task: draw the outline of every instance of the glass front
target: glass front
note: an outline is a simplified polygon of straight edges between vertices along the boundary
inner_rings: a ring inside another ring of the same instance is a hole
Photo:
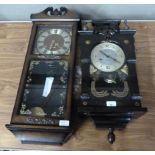
[[[68,68],[68,62],[65,60],[54,60],[50,61],[46,60],[31,60],[30,62],[25,84],[20,111],[20,115],[40,116],[41,117],[63,117],[64,115],[64,111],[65,107],[67,90]]]

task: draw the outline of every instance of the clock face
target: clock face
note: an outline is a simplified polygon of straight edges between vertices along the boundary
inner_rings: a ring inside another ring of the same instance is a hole
[[[36,41],[35,52],[33,53],[38,54],[48,54],[59,55],[68,54],[70,48],[71,42],[71,37],[70,32],[66,31],[68,30],[60,29],[61,28],[57,29],[56,28],[52,29],[48,28],[49,29],[40,30],[40,33],[39,31],[38,36]]]
[[[125,55],[122,49],[117,45],[113,43],[108,42],[105,42],[101,43],[94,47],[91,53],[91,61],[94,66],[99,70],[105,72],[113,72],[119,69],[120,68],[121,68],[125,61]]]

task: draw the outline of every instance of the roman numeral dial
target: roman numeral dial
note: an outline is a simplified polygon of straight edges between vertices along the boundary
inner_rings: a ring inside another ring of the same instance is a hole
[[[35,53],[44,54],[48,54],[59,55],[68,54],[70,50],[71,40],[71,32],[66,31],[68,30],[58,29],[46,29],[44,30],[38,34],[38,37],[36,43],[36,48]]]

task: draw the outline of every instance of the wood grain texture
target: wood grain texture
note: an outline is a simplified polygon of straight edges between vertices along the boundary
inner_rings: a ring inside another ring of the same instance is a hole
[[[116,137],[116,141],[113,145],[109,144],[107,140],[107,130],[96,130],[92,121],[89,119],[82,123],[80,128],[72,137],[67,143],[62,146],[43,145],[21,144],[15,137],[12,133],[5,128],[5,124],[8,124],[10,121],[12,112],[14,105],[19,82],[27,48],[29,38],[32,24],[28,23],[24,23],[0,24],[0,149],[19,149],[50,150],[155,150],[155,22],[146,23],[130,23],[130,28],[138,30],[135,37],[136,45],[137,67],[137,71],[141,95],[143,96],[143,105],[148,107],[148,111],[145,115],[140,118],[129,123],[126,129],[121,131],[115,130]]]

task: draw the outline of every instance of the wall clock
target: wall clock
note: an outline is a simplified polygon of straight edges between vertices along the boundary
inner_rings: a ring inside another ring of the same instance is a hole
[[[77,26],[79,19],[78,15],[70,11],[63,7],[59,9],[53,9],[51,6],[40,13],[32,14],[31,17],[33,24],[27,53],[19,87],[15,105],[12,116],[11,123],[5,126],[18,137],[17,138],[23,143],[33,143],[56,144],[61,144],[65,142],[71,134],[73,130],[72,117],[72,107],[73,109],[72,100],[72,86],[74,71],[75,43],[76,38]]]
[[[108,141],[112,144],[115,140],[114,130],[118,128],[125,128],[128,122],[134,118],[138,117],[147,111],[147,108],[143,108],[141,105],[141,97],[139,93],[139,89],[137,80],[136,67],[136,58],[135,53],[134,38],[135,30],[125,29],[120,29],[120,20],[104,20],[102,21],[82,21],[82,30],[78,34],[78,48],[77,65],[76,80],[75,84],[76,88],[75,91],[76,95],[75,100],[78,106],[78,111],[81,116],[85,115],[91,117],[95,124],[97,128],[108,128],[109,132],[108,137]]]

